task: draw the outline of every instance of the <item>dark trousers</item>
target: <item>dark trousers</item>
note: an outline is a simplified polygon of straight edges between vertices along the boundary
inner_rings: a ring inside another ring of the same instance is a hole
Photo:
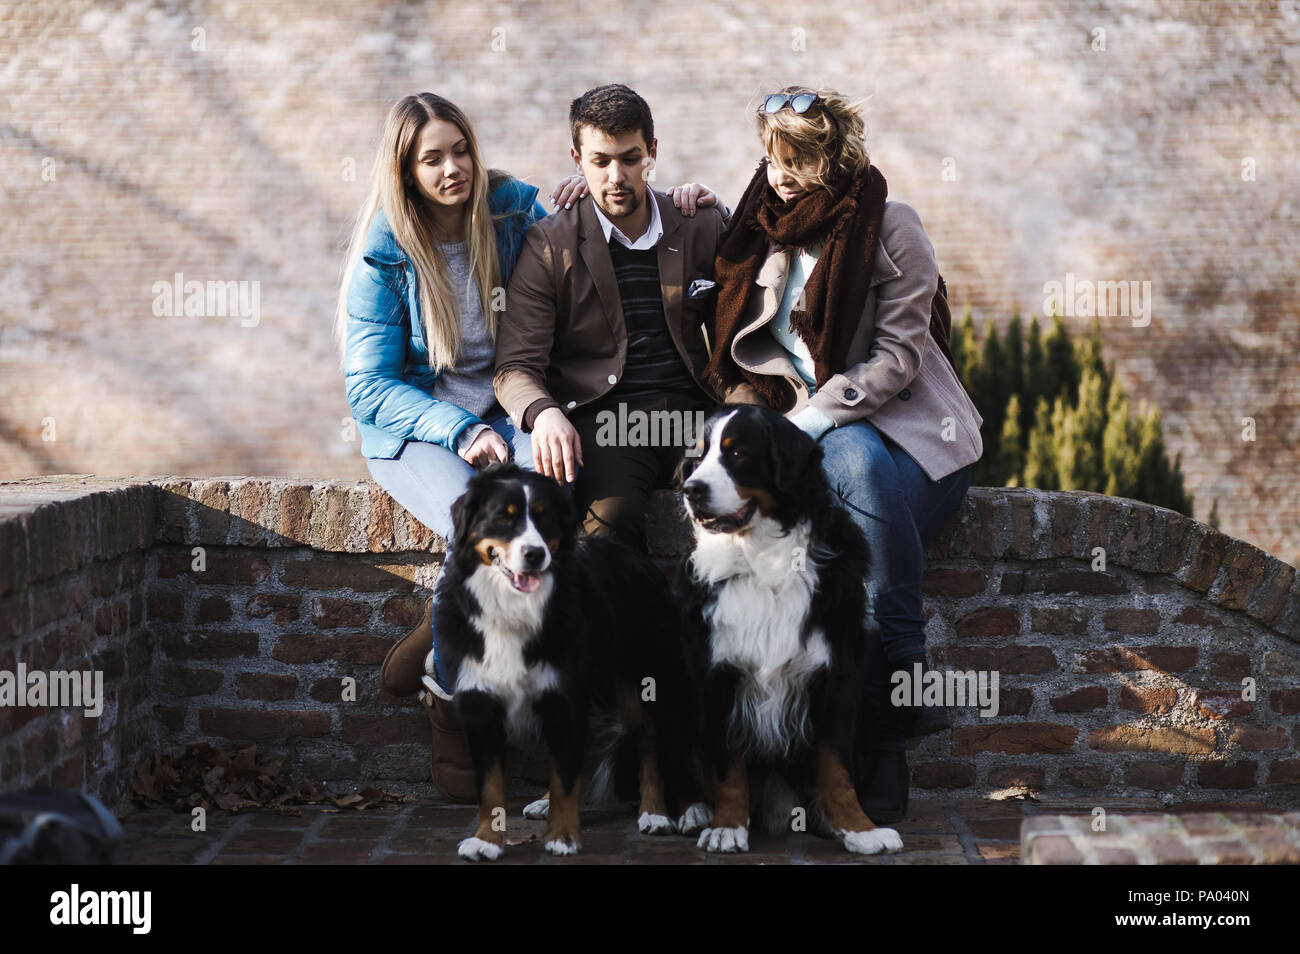
[[[671,486],[678,466],[687,447],[693,448],[699,433],[698,425],[721,406],[701,393],[666,392],[655,396],[624,398],[607,396],[572,413],[570,420],[580,436],[584,463],[577,477],[574,494],[583,533],[615,536],[644,554],[648,551],[645,531],[646,515],[652,490]]]

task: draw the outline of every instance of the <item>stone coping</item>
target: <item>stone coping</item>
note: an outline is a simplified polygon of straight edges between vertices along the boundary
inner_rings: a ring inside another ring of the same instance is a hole
[[[107,477],[92,475],[54,475],[0,483],[0,598],[45,579],[161,542],[199,546],[304,547],[338,553],[444,552],[446,543],[411,516],[372,480],[349,482],[272,477]],[[1090,492],[971,487],[953,520],[929,549],[930,558],[968,558],[978,560],[1071,558],[1091,561],[1100,545],[1108,564],[1168,576],[1221,609],[1241,613],[1290,640],[1300,643],[1300,582],[1296,568],[1247,543],[1166,508]],[[666,560],[683,553],[690,533],[679,503],[669,491],[658,491],[646,523],[652,554]]]

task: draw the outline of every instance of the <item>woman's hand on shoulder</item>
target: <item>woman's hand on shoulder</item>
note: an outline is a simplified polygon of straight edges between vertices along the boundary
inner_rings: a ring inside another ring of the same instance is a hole
[[[718,195],[708,187],[700,183],[688,182],[668,190],[668,194],[672,197],[675,206],[681,209],[682,213],[687,216],[693,216],[698,208],[706,208],[718,204]]]
[[[587,194],[587,189],[584,176],[577,174],[572,174],[561,181],[553,191],[551,195],[552,204],[557,208],[563,208],[567,209]]]

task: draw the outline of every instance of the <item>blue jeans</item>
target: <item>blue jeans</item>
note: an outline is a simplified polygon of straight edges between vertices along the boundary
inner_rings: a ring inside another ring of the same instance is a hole
[[[447,541],[449,560],[453,528],[450,510],[452,504],[465,490],[476,469],[454,452],[440,445],[411,440],[406,443],[397,457],[390,459],[367,459],[367,465],[374,480],[420,522]],[[500,412],[483,421],[504,438],[511,451],[511,458],[522,468],[534,470],[530,436],[516,428],[507,414]],[[435,677],[445,691],[452,691],[443,681],[435,632],[434,649]]]
[[[877,747],[902,752],[906,741],[887,711],[892,664],[908,656],[924,655],[925,643],[921,588],[925,548],[941,531],[959,505],[968,488],[973,465],[966,466],[940,480],[931,480],[907,452],[864,419],[828,431],[819,439],[824,453],[823,469],[837,495],[868,540],[871,563],[868,575],[868,691],[873,712],[878,716]]]

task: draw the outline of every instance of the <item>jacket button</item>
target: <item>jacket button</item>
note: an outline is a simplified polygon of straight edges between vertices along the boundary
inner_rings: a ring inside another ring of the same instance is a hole
[[[859,393],[853,388],[846,388],[843,393],[844,400],[855,400]]]
[[[910,389],[905,387],[900,391],[898,396],[902,400],[909,400],[911,395]]]
[[[569,401],[567,404],[567,408],[571,410],[577,407],[577,401]]]
[[[617,383],[617,376],[613,374],[610,374],[607,379],[608,383],[612,385]]]

